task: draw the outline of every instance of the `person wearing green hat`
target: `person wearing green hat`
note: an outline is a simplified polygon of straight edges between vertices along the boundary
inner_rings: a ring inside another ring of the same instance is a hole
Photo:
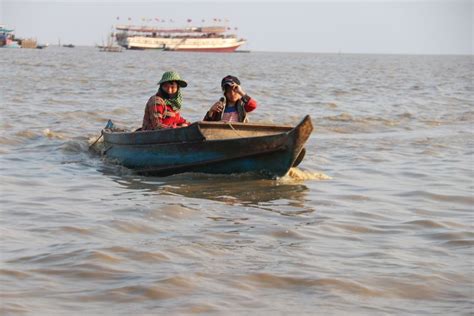
[[[181,88],[185,88],[187,86],[187,82],[183,80],[177,72],[169,71],[163,74],[161,79],[158,83],[159,87],[157,93],[150,97],[146,105],[145,110],[142,127],[142,130],[153,130],[163,128],[172,128],[188,126],[190,123],[181,116],[180,112],[182,104],[182,99]]]

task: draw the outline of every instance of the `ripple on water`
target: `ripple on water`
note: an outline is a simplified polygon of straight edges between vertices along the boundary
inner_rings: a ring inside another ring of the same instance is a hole
[[[167,204],[161,206],[157,209],[154,209],[148,212],[148,216],[155,217],[174,219],[182,219],[191,218],[199,214],[193,209],[180,204]]]
[[[414,221],[405,222],[404,224],[417,226],[425,228],[443,228],[446,226],[434,220],[412,220]]]
[[[86,261],[101,262],[120,262],[120,259],[99,250],[94,250],[80,249],[80,250],[58,253],[58,250],[49,252],[40,253],[35,255],[16,258],[8,260],[6,263],[12,264],[25,265],[37,264],[46,265],[51,264],[57,267],[64,265],[66,266],[71,263]]]
[[[156,228],[148,224],[141,222],[127,220],[127,221],[123,220],[120,220],[116,219],[109,222],[109,227],[116,230],[127,233],[136,234],[154,234],[159,232],[160,231]]]
[[[36,138],[40,136],[39,134],[31,130],[25,129],[26,130],[22,130],[16,133],[15,132],[15,136],[17,136],[21,138],[32,139]]]
[[[142,251],[127,247],[115,246],[116,247],[111,247],[103,249],[103,251],[122,256],[134,261],[148,263],[155,263],[159,262],[168,261],[169,257],[159,252],[149,250],[147,251]]]
[[[396,229],[396,226],[379,227],[375,227],[366,223],[364,225],[353,223],[334,223],[332,226],[336,228],[342,229],[343,231],[360,234],[378,234],[382,235],[395,234],[401,234],[403,231],[400,229]]]
[[[15,145],[21,143],[16,138],[0,136],[0,144],[3,145]]]
[[[141,280],[137,284],[100,290],[96,291],[93,295],[81,295],[78,299],[82,301],[103,301],[107,302],[111,301],[123,303],[124,302],[137,302],[149,300],[164,300],[178,297],[188,295],[196,289],[196,281],[191,277],[176,276],[158,280],[151,280],[149,279],[145,281]]]
[[[40,268],[27,270],[29,271],[27,272],[50,276],[55,276],[77,281],[86,279],[91,281],[104,280],[122,280],[129,272],[126,270],[115,269],[106,267],[104,265],[92,264],[81,264],[77,265],[67,265],[63,267]]]
[[[0,274],[2,277],[20,279],[26,279],[31,277],[31,275],[32,274],[17,270],[5,269],[0,269]]]
[[[371,289],[353,281],[337,279],[335,278],[326,278],[314,279],[302,277],[284,276],[267,273],[255,273],[246,275],[239,279],[237,284],[245,286],[250,286],[258,288],[290,289],[293,288],[326,288],[329,290],[333,290],[355,294],[359,296],[376,297],[384,296],[382,291]]]
[[[446,247],[453,248],[467,248],[471,249],[474,245],[474,239],[461,239],[459,240],[450,240],[443,243]]]
[[[12,303],[8,302],[2,302],[2,306],[0,308],[0,312],[4,315],[26,315],[32,312],[31,311],[31,310],[23,305],[23,304]]]
[[[270,233],[271,236],[279,239],[283,238],[284,239],[292,239],[301,240],[306,238],[299,233],[294,230],[275,230],[271,232]]]
[[[437,194],[425,191],[419,190],[412,191],[397,193],[398,196],[407,197],[420,197],[429,199],[434,201],[441,202],[450,202],[458,204],[466,205],[471,207],[474,203],[474,197],[472,196],[446,195],[448,194]]]
[[[474,237],[474,233],[470,232],[430,232],[422,234],[423,237],[436,241],[451,241],[462,240],[466,240],[470,239]]]
[[[73,226],[62,226],[57,228],[57,231],[67,233],[65,234],[70,234],[89,235],[93,235],[93,233],[92,229],[88,228],[84,228]]]

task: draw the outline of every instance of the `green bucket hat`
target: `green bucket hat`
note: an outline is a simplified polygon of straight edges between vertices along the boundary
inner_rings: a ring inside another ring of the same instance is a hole
[[[187,82],[181,79],[180,75],[176,72],[172,71],[169,71],[164,73],[161,79],[158,83],[159,84],[161,84],[165,82],[175,81],[178,82],[179,86],[183,88],[187,86]]]

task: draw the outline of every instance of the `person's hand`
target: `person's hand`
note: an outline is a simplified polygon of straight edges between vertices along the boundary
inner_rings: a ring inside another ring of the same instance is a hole
[[[232,87],[235,92],[242,96],[246,95],[245,94],[245,93],[241,86],[236,84],[234,84],[233,87]]]
[[[187,123],[183,123],[179,126],[184,127],[186,127],[190,125]]]
[[[223,102],[219,101],[217,102],[211,107],[210,111],[211,113],[216,112],[222,112],[223,108],[224,110],[224,106]]]

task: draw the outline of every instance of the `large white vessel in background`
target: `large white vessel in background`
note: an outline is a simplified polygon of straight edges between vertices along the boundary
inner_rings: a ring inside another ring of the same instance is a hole
[[[240,39],[234,34],[226,34],[227,28],[222,26],[200,27],[172,28],[162,28],[139,26],[121,25],[123,26],[116,26],[116,38],[119,45],[128,49],[159,49],[175,51],[217,52],[232,52],[245,43],[245,39]]]

